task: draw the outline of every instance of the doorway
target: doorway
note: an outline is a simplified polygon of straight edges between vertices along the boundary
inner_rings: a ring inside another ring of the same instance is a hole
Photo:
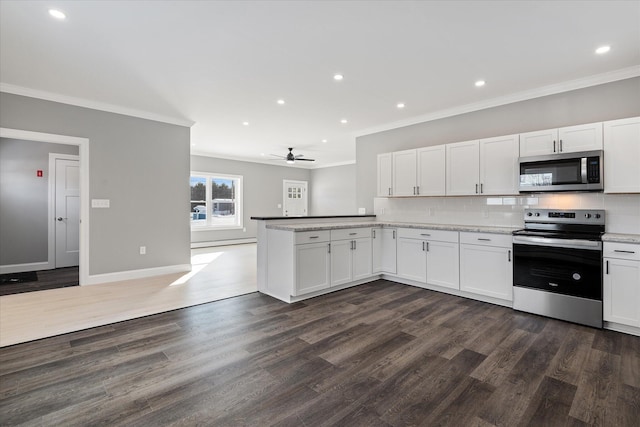
[[[52,201],[55,191],[52,187],[51,166],[49,176],[49,200],[47,212],[48,223],[47,230],[48,240],[47,255],[47,268],[52,269],[56,268],[56,230],[58,222],[69,224],[71,222],[75,223],[74,227],[67,229],[61,229],[60,233],[66,234],[66,240],[61,247],[69,257],[65,262],[75,263],[79,271],[79,285],[89,284],[89,202],[89,139],[85,138],[5,128],[0,128],[0,137],[18,140],[40,142],[78,146],[78,155],[68,160],[75,160],[75,164],[62,168],[69,177],[65,185],[69,186],[64,199],[69,208],[77,207],[76,213],[71,215],[67,214],[56,215],[56,206]],[[26,270],[20,265],[7,265],[0,269],[0,273],[12,273]],[[70,241],[76,241],[72,245]],[[64,220],[58,221],[59,217]]]
[[[307,181],[283,180],[283,216],[307,216],[308,208]]]

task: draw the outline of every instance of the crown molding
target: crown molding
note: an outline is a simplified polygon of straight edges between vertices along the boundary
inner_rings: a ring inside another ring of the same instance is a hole
[[[368,128],[358,131],[353,134],[355,137],[359,137],[403,127],[481,110],[513,103],[584,88],[626,79],[640,76],[640,64],[626,68],[569,81],[550,85],[528,90],[469,104],[459,106],[386,124]]]
[[[196,122],[186,119],[166,116],[158,114],[140,110],[79,98],[24,87],[0,82],[0,92],[45,100],[81,107],[129,116],[186,127],[192,127]]]

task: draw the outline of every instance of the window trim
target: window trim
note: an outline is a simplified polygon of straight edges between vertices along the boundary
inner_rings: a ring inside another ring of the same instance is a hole
[[[190,171],[190,175],[189,180],[193,177],[206,178],[206,188],[205,203],[207,215],[206,224],[202,225],[197,225],[190,221],[190,227],[191,231],[233,230],[244,229],[243,206],[244,202],[243,197],[243,176],[230,174],[208,172]],[[211,213],[212,193],[210,182],[213,179],[230,179],[238,181],[238,185],[235,191],[235,201],[236,216],[239,220],[233,225],[215,225],[210,222],[212,217]]]

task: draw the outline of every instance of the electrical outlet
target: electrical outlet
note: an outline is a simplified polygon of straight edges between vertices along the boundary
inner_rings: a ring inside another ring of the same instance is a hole
[[[140,246],[139,251],[140,255],[145,255],[146,253],[146,246]]]

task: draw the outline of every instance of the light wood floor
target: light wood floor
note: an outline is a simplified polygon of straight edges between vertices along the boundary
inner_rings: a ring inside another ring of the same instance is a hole
[[[640,416],[640,338],[611,331],[590,328],[519,312],[507,308],[385,281],[378,281],[289,305],[259,293],[255,293],[0,349],[0,424],[27,426],[348,426],[450,426],[454,427],[517,426],[574,426],[637,427]]]
[[[6,346],[98,326],[209,302],[257,291],[256,272],[256,244],[249,244],[192,250],[192,271],[187,274],[182,273],[106,284],[55,289],[0,297],[0,347]]]

